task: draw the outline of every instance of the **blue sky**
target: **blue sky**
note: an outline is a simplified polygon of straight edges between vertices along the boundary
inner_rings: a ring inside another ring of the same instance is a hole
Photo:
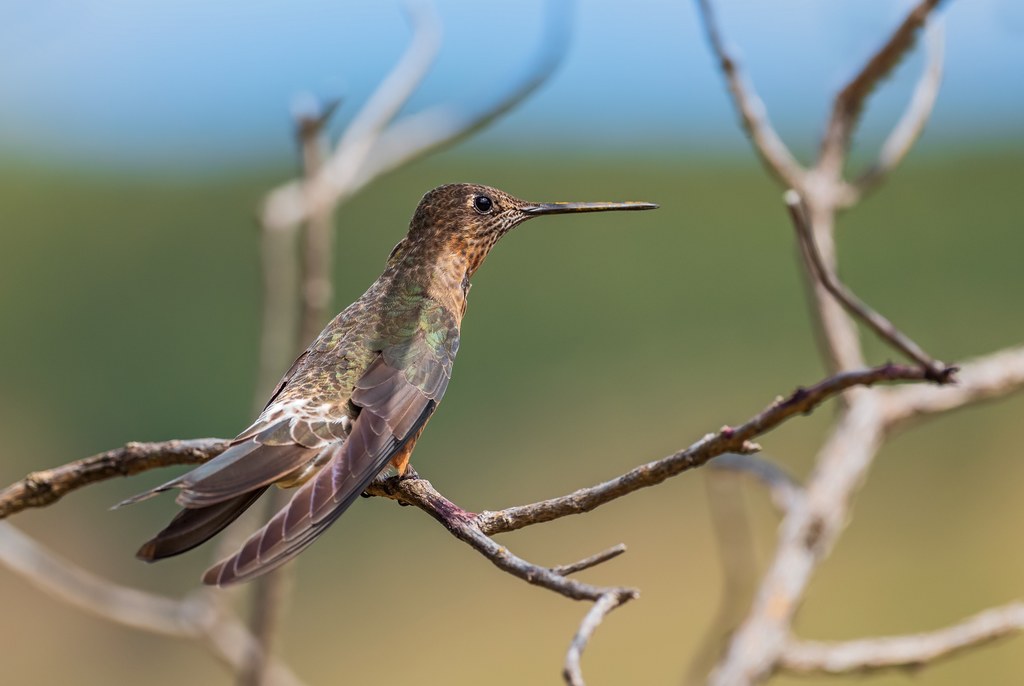
[[[108,166],[237,166],[291,156],[289,106],[301,92],[346,99],[336,124],[342,126],[403,51],[410,32],[397,1],[286,0],[5,0],[0,11],[0,154]],[[743,145],[719,75],[712,65],[692,0],[580,0],[575,8],[573,41],[561,70],[533,99],[470,144],[475,146],[558,145],[568,148],[734,150]],[[830,97],[911,5],[898,0],[721,0],[718,5],[726,39],[737,49],[783,135],[800,148],[814,144]],[[991,141],[1024,133],[1024,4],[1021,0],[949,0],[942,10],[947,29],[947,67],[944,88],[925,143]],[[436,0],[444,30],[444,45],[433,71],[409,105],[410,110],[449,101],[470,109],[484,106],[526,69],[540,38],[545,5],[539,0],[500,2]],[[920,47],[875,97],[864,136],[874,139],[898,114],[923,63]]]

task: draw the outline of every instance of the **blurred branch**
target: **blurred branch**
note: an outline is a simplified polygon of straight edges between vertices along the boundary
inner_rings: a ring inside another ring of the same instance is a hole
[[[787,186],[803,190],[805,183],[806,171],[797,161],[771,125],[764,104],[748,81],[744,78],[737,61],[726,48],[721,36],[710,0],[696,0],[709,44],[719,63],[735,107],[740,115],[742,125],[766,168]]]
[[[955,385],[939,388],[894,389],[885,396],[885,422],[888,429],[900,428],[907,421],[948,412],[982,401],[999,398],[1024,389],[1024,346],[1004,350],[967,361],[961,365]]]
[[[781,667],[789,672],[842,674],[896,668],[918,668],[972,647],[978,646],[1024,630],[1024,603],[1017,602],[978,613],[957,624],[937,631],[903,636],[881,637],[839,642],[792,641],[782,655]]]
[[[863,480],[883,439],[881,403],[875,391],[859,390],[841,414],[826,443],[819,452],[815,469],[807,484],[803,505],[787,512],[781,526],[778,545],[748,615],[733,636],[727,651],[712,674],[711,684],[718,686],[760,683],[775,670],[789,637],[792,620],[815,570],[831,549],[848,520],[852,494]]]
[[[844,308],[848,313],[864,322],[882,339],[927,370],[930,379],[940,383],[949,383],[957,367],[948,367],[935,360],[887,319],[872,309],[845,286],[825,264],[818,250],[802,198],[796,191],[791,189],[783,195],[803,251],[817,280]]]
[[[730,471],[751,475],[768,488],[773,503],[778,510],[784,513],[800,505],[805,495],[803,487],[797,480],[775,463],[754,455],[727,453],[713,460],[709,465],[713,470]]]
[[[569,36],[569,2],[551,0],[548,12],[548,23],[539,58],[524,80],[483,111],[473,114],[463,114],[445,107],[436,107],[391,123],[404,103],[422,80],[434,59],[439,43],[440,30],[435,14],[418,5],[410,14],[414,32],[412,42],[403,58],[349,127],[319,173],[309,180],[288,182],[267,194],[261,215],[263,224],[279,231],[295,226],[320,212],[331,212],[341,202],[353,195],[379,176],[465,138],[485,127],[524,101],[548,79],[563,59]]]
[[[775,476],[785,473],[773,469],[761,470],[761,465],[775,466],[749,455],[725,454],[710,463],[705,479],[710,517],[717,546],[721,568],[721,589],[718,593],[718,608],[710,626],[706,629],[690,663],[684,683],[693,686],[705,683],[708,675],[721,654],[731,634],[742,619],[756,589],[757,565],[754,536],[743,495],[740,472],[746,472],[748,467],[755,469],[756,475],[771,474],[769,483],[775,482]],[[737,471],[727,471],[728,466],[741,466]]]
[[[223,439],[207,438],[203,439],[177,440],[155,443],[132,443],[51,469],[31,473],[23,479],[0,491],[0,520],[27,508],[48,506],[58,501],[66,494],[89,484],[120,476],[131,476],[154,468],[175,465],[201,463],[223,451],[229,442]]]
[[[889,74],[913,46],[920,28],[924,25],[929,15],[941,0],[922,0],[913,8],[880,48],[869,59],[862,68],[835,97],[832,110],[821,145],[817,166],[834,179],[840,178],[852,135],[856,127],[868,97],[881,80]]]
[[[927,56],[927,65],[920,78],[906,110],[883,144],[878,158],[874,164],[851,184],[856,192],[849,202],[850,205],[880,183],[886,175],[898,166],[922,133],[934,108],[941,86],[943,71],[945,35],[944,22],[940,19],[930,21],[926,34]]]
[[[56,555],[8,523],[0,521],[0,562],[45,593],[98,617],[131,628],[172,637],[195,640],[212,651],[220,660],[236,671],[243,668],[253,649],[258,649],[254,639],[237,619],[222,613],[206,591],[178,600],[115,584],[95,576],[67,560]],[[282,663],[275,660],[269,664],[268,683],[286,686],[298,686],[302,682]]]

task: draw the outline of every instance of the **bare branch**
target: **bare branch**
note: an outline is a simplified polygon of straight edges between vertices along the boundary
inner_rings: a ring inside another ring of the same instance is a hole
[[[888,429],[898,428],[910,420],[943,413],[986,400],[999,398],[1024,389],[1024,345],[986,355],[963,363],[955,385],[939,388],[894,389],[885,395],[886,425]]]
[[[768,488],[773,503],[780,512],[786,512],[800,505],[805,495],[803,487],[796,479],[776,464],[758,456],[734,453],[727,453],[713,460],[709,465],[712,469],[745,473],[754,477]]]
[[[828,378],[811,387],[798,389],[786,399],[779,398],[760,413],[739,427],[724,427],[716,433],[708,434],[689,447],[666,457],[637,467],[614,479],[552,499],[492,512],[481,512],[476,519],[482,531],[491,535],[514,530],[575,514],[581,514],[640,489],[656,485],[683,472],[703,465],[713,458],[728,452],[747,453],[760,450],[751,440],[766,433],[797,414],[806,414],[829,398],[855,386],[867,386],[882,382],[924,380],[927,372],[921,368],[896,365],[884,366],[839,374]],[[396,497],[395,493],[376,493]]]
[[[628,600],[633,596],[622,596],[615,593],[607,593],[597,600],[585,616],[567,651],[564,665],[563,676],[567,684],[571,686],[585,686],[580,663],[582,654],[595,630],[602,622],[605,616],[620,605]]]
[[[261,224],[271,230],[283,231],[296,227],[313,215],[331,213],[337,204],[356,191],[355,179],[381,133],[391,122],[424,78],[435,59],[440,46],[440,25],[433,7],[415,2],[409,6],[408,16],[413,30],[413,36],[403,56],[357,115],[315,178],[291,181],[271,191],[266,197],[261,215]]]
[[[229,445],[225,439],[207,438],[187,440],[174,440],[156,443],[132,443],[55,468],[32,473],[23,479],[0,491],[0,520],[29,507],[43,507],[54,503],[70,492],[89,484],[119,476],[131,476],[154,468],[173,465],[201,463],[222,452]]]
[[[853,198],[854,202],[869,190],[875,187],[894,169],[900,164],[922,133],[934,108],[940,89],[943,72],[945,33],[944,22],[940,19],[931,21],[926,32],[928,60],[927,65],[919,80],[906,110],[883,144],[878,159],[852,185],[856,192]]]
[[[918,668],[963,651],[1019,632],[1024,631],[1024,603],[1016,602],[1000,607],[989,609],[968,618],[955,625],[931,632],[901,636],[881,637],[839,642],[793,641],[787,647],[782,657],[781,667],[791,672],[840,674],[896,668]]]
[[[854,394],[848,407],[841,415],[827,442],[820,451],[814,472],[806,485],[806,496],[802,505],[788,512],[782,523],[776,552],[764,576],[750,612],[733,636],[727,651],[712,674],[710,682],[713,686],[728,686],[757,683],[768,677],[775,669],[789,637],[793,618],[815,570],[831,549],[846,524],[852,495],[863,480],[883,439],[881,402],[876,391],[862,390]]]
[[[558,575],[565,576],[588,569],[615,558],[627,551],[627,548],[625,544],[620,543],[606,550],[584,559],[567,565],[562,565],[551,568],[552,571]]]
[[[763,102],[741,72],[738,62],[727,50],[721,36],[710,0],[698,0],[698,5],[708,41],[719,63],[735,107],[740,116],[743,127],[766,168],[786,186],[804,189],[806,172],[792,154],[771,125]]]
[[[209,593],[203,592],[178,600],[115,584],[100,578],[53,553],[8,523],[0,521],[0,562],[47,594],[103,619],[136,629],[177,638],[193,639],[210,648],[216,656],[234,670],[242,669],[256,643],[238,620],[219,612],[210,599]],[[278,661],[272,661],[269,667],[269,683],[295,686],[302,684],[289,669]]]
[[[475,113],[459,112],[444,104],[403,118],[383,133],[363,173],[366,179],[360,186],[379,176],[442,148],[456,144],[483,129],[522,103],[547,82],[563,61],[570,41],[572,0],[548,0],[545,31],[537,57],[521,81],[487,107]]]
[[[549,19],[539,58],[524,80],[486,109],[474,114],[459,113],[447,107],[438,107],[405,117],[388,126],[404,101],[422,78],[433,59],[432,47],[439,34],[437,26],[422,13],[414,14],[415,30],[413,42],[402,61],[379,90],[369,114],[363,115],[348,130],[321,172],[307,182],[293,181],[278,187],[266,197],[261,219],[265,225],[279,229],[297,225],[324,208],[332,209],[380,176],[446,146],[454,144],[485,127],[524,101],[547,80],[564,57],[569,30],[567,3],[552,0],[549,6]]]
[[[883,340],[926,369],[930,379],[940,383],[948,383],[957,367],[948,367],[932,358],[912,340],[900,331],[887,319],[872,309],[839,281],[833,271],[826,266],[818,250],[801,196],[796,191],[791,189],[784,194],[784,199],[803,249],[814,272],[814,275],[827,291],[852,315],[863,321]]]
[[[298,339],[295,345],[300,353],[320,333],[327,319],[334,291],[333,280],[333,259],[334,229],[332,212],[323,210],[311,214],[303,232],[302,267],[302,283],[301,292],[303,308],[298,329]],[[303,162],[303,178],[310,179],[320,172],[329,149],[323,130],[337,106],[337,101],[331,101],[318,108],[318,111],[299,117],[296,122],[296,131]]]
[[[844,88],[836,95],[832,111],[820,149],[818,168],[826,171],[831,178],[840,179],[851,138],[867,98],[880,81],[886,77],[913,46],[919,30],[924,24],[932,10],[939,4],[940,0],[921,0],[909,13],[888,39]]]

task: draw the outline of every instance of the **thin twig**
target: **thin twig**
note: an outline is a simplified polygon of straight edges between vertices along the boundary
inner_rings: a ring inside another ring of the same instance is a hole
[[[561,576],[565,576],[588,569],[615,558],[626,552],[627,548],[625,544],[620,543],[607,549],[604,551],[570,564],[553,567],[551,571]]]
[[[932,19],[926,32],[927,64],[918,82],[909,104],[898,122],[882,145],[878,159],[851,184],[856,192],[848,203],[856,202],[869,190],[877,186],[905,157],[922,133],[933,111],[941,86],[943,71],[945,35],[944,22],[940,19]]]
[[[782,657],[781,667],[789,672],[842,674],[897,668],[919,668],[967,649],[981,645],[1024,631],[1024,602],[1015,602],[1004,606],[989,609],[967,618],[952,626],[931,632],[900,636],[876,637],[858,640],[831,642],[795,640],[788,645]]]
[[[104,620],[147,632],[178,638],[195,640],[212,650],[219,659],[236,672],[243,667],[255,644],[254,639],[237,619],[224,614],[212,603],[208,592],[197,593],[179,600],[119,585],[103,579],[58,556],[7,522],[0,522],[0,562],[45,593]],[[302,684],[281,661],[271,660],[268,671],[269,683],[290,686]]]
[[[610,592],[600,597],[586,614],[574,636],[566,655],[563,672],[563,676],[567,684],[571,686],[585,686],[580,663],[582,654],[594,632],[610,612],[633,597]]]
[[[721,36],[710,0],[698,0],[697,3],[707,38],[712,50],[717,58],[735,107],[740,116],[742,125],[766,168],[786,186],[803,189],[805,182],[806,171],[795,158],[778,135],[770,122],[763,102],[742,73],[737,61],[728,51]]]
[[[882,339],[927,370],[930,379],[940,383],[949,383],[957,367],[948,367],[935,360],[887,319],[878,313],[857,297],[852,291],[839,281],[837,277],[824,263],[817,247],[802,198],[797,191],[790,189],[783,196],[799,239],[817,278],[825,288],[844,308],[848,313],[864,322]]]

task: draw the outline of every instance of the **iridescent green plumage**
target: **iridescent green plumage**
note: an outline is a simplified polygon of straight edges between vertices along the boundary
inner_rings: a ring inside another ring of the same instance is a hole
[[[124,502],[134,502],[172,488],[180,489],[176,502],[184,508],[170,524],[139,550],[138,557],[151,561],[184,552],[209,539],[229,524],[272,484],[297,488],[292,500],[232,556],[209,569],[203,581],[223,585],[252,578],[290,560],[320,535],[390,463],[402,474],[417,438],[443,396],[451,376],[470,278],[499,238],[522,221],[539,214],[653,208],[649,203],[530,204],[491,188],[467,183],[439,187],[424,196],[413,218],[408,234],[393,250],[384,272],[363,295],[334,319],[285,374],[260,417],[221,455],[176,479]]]

